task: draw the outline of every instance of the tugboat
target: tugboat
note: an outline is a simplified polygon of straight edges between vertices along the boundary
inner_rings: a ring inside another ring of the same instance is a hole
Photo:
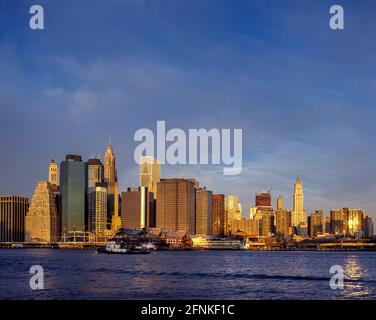
[[[129,230],[121,229],[107,244],[105,248],[98,248],[98,253],[115,254],[150,254],[155,248],[154,244],[146,237],[144,232],[138,232],[133,230]]]

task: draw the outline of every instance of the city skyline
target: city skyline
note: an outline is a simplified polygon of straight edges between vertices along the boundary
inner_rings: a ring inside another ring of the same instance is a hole
[[[46,29],[40,32],[30,31],[27,24],[29,16],[25,6],[10,2],[1,3],[0,58],[1,75],[0,102],[2,113],[0,120],[0,149],[5,153],[0,168],[0,194],[13,194],[31,197],[38,182],[46,177],[46,168],[51,158],[61,161],[68,152],[81,154],[85,159],[102,152],[110,131],[117,152],[119,185],[121,192],[133,184],[138,185],[138,166],[133,160],[134,143],[132,134],[140,128],[153,128],[157,120],[165,120],[170,127],[188,128],[243,128],[243,172],[237,177],[223,177],[220,166],[162,166],[163,177],[200,177],[200,182],[217,193],[238,194],[244,209],[253,205],[253,194],[272,184],[273,206],[278,195],[282,194],[287,208],[292,208],[293,181],[299,175],[304,182],[305,206],[308,214],[321,208],[327,216],[331,209],[345,207],[362,208],[375,219],[376,173],[374,169],[376,154],[370,147],[375,144],[376,136],[373,124],[375,96],[372,65],[374,44],[366,36],[376,25],[371,15],[375,8],[374,2],[364,1],[361,6],[345,0],[347,28],[339,34],[328,27],[329,3],[288,1],[284,4],[250,3],[243,1],[236,7],[228,1],[218,1],[214,8],[208,0],[198,4],[171,2],[169,6],[160,2],[130,1],[123,3],[109,1],[109,10],[103,10],[102,6],[83,1],[73,7],[67,3],[54,4],[41,0],[46,12]],[[301,19],[302,12],[309,12],[305,19]],[[64,24],[59,18],[64,11]],[[80,19],[85,15],[85,25]]]
[[[256,195],[256,197],[268,194],[272,209],[278,210],[279,201],[289,211],[294,215],[294,201],[299,201],[299,210],[304,210],[304,217],[301,221],[307,221],[308,217],[320,210],[324,213],[324,217],[330,217],[332,211],[346,208],[363,210],[369,216],[373,217],[372,213],[368,212],[362,207],[338,205],[339,206],[331,208],[327,211],[317,208],[308,211],[303,201],[303,194],[304,192],[302,180],[299,176],[291,183],[292,187],[291,194],[292,202],[291,206],[286,206],[285,197],[281,194],[277,192],[273,194],[271,184],[267,190],[264,189],[251,194],[251,200],[245,207],[239,199],[239,195],[231,192],[224,193],[226,199],[232,199],[229,201],[239,201],[241,218],[249,219],[251,214],[249,210],[256,209],[257,205],[257,199],[252,198]],[[35,186],[31,196],[19,194],[4,193],[0,195],[3,196],[28,197],[31,202],[36,189],[40,183],[50,181],[53,189],[55,181],[59,182],[60,175],[55,173],[60,171],[61,165],[71,158],[80,162],[84,165],[88,167],[101,164],[103,172],[105,172],[107,167],[107,174],[103,173],[103,179],[105,184],[114,181],[118,182],[116,165],[115,164],[116,153],[114,152],[112,144],[108,142],[104,153],[103,159],[108,158],[107,165],[103,165],[101,161],[102,157],[99,153],[97,156],[91,156],[86,159],[79,154],[66,154],[64,159],[60,162],[51,158],[49,165],[46,171],[46,179],[40,178]],[[158,159],[151,156],[142,156],[138,168],[138,183],[127,185],[125,188],[119,187],[118,194],[127,193],[129,190],[142,188],[142,177],[146,172],[141,169],[144,164],[144,160],[149,164],[155,164],[159,167],[157,176],[159,180],[178,179],[190,179],[196,181],[201,187],[208,188],[213,194],[221,194],[211,187],[204,184],[197,177],[189,176],[164,177],[163,172],[163,167],[167,165],[160,165]],[[93,189],[90,185],[90,169],[87,169],[88,172],[87,177],[88,190]],[[296,196],[297,187],[299,191],[297,195],[302,200],[293,200]],[[156,185],[151,188],[156,188]],[[119,185],[122,185],[120,181]]]

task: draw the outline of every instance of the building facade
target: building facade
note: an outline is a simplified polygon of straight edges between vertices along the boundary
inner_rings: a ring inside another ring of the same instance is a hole
[[[107,227],[107,188],[98,185],[88,189],[88,231],[93,234],[97,237],[104,237]]]
[[[124,228],[135,229],[139,230],[148,227],[155,228],[155,213],[154,198],[153,193],[149,191],[147,187],[141,187],[137,188],[128,188],[127,191],[122,193],[121,214],[121,227]]]
[[[51,185],[52,191],[55,192],[59,191],[60,180],[59,173],[59,168],[58,163],[54,160],[53,159],[50,161],[49,168],[48,180]]]
[[[87,184],[87,168],[86,163],[82,162],[81,156],[77,155],[67,155],[65,161],[62,162],[60,168],[60,179],[61,187],[60,185],[61,204],[62,226],[62,236],[67,236],[73,232],[85,232],[87,229],[87,208],[86,204]]]
[[[212,191],[207,190],[204,188],[199,188],[196,192],[196,202],[195,225],[195,233],[198,235],[213,235],[213,195]]]
[[[275,216],[276,218],[276,233],[277,237],[282,238],[286,238],[291,235],[290,230],[290,214],[287,210],[282,208],[283,209],[277,209]]]
[[[160,180],[161,168],[160,162],[152,157],[153,156],[142,156],[140,159],[140,186],[147,187],[149,191],[153,193],[155,200],[157,197],[157,185]]]
[[[308,222],[309,228],[309,235],[312,239],[320,235],[323,235],[325,231],[324,228],[324,214],[322,210],[317,210],[311,214],[309,218],[309,224]]]
[[[101,161],[98,159],[90,158],[87,163],[88,171],[88,188],[94,188],[99,183],[103,183],[104,181],[104,167]]]
[[[25,241],[28,242],[57,242],[59,239],[59,234],[58,217],[55,199],[52,189],[52,185],[46,181],[40,181],[36,188],[28,211],[26,216]]]
[[[157,201],[156,226],[174,232],[179,231],[183,231],[191,234],[195,234],[195,185],[192,181],[185,179],[161,179],[157,186],[157,192],[158,196]]]
[[[214,194],[213,197],[213,235],[216,236],[224,236],[225,234],[225,195],[223,194]]]
[[[303,186],[301,181],[299,177],[298,177],[294,185],[293,206],[293,208],[291,214],[291,223],[294,228],[299,229],[299,226],[304,227],[304,225],[307,225],[307,216],[306,211],[304,208],[304,203]]]
[[[119,190],[117,174],[116,163],[116,159],[114,151],[111,144],[108,144],[105,154],[104,159],[104,180],[107,185],[107,201],[108,205],[107,212],[107,228],[114,231],[121,227],[120,209],[119,205],[120,203],[119,194]]]
[[[29,200],[27,197],[13,196],[0,196],[0,242],[25,242],[25,219],[29,206]]]

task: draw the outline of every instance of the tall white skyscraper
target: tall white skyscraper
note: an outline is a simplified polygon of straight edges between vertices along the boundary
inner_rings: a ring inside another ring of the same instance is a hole
[[[95,187],[89,188],[88,197],[88,217],[89,231],[97,235],[103,235],[106,229],[107,223],[107,190],[105,187],[97,186]]]
[[[304,204],[303,187],[302,183],[299,177],[298,177],[294,185],[293,207],[291,215],[291,222],[293,227],[299,227],[299,225],[303,224],[307,224],[307,216],[306,211],[304,208]]]

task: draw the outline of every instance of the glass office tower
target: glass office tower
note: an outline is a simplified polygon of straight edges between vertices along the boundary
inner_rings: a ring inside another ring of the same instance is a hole
[[[66,160],[61,163],[60,172],[61,211],[62,215],[62,237],[72,236],[72,234],[76,235],[76,232],[85,232],[85,225],[87,224],[86,209],[87,178],[87,167],[86,163],[82,162],[81,156],[75,155],[67,155]]]

